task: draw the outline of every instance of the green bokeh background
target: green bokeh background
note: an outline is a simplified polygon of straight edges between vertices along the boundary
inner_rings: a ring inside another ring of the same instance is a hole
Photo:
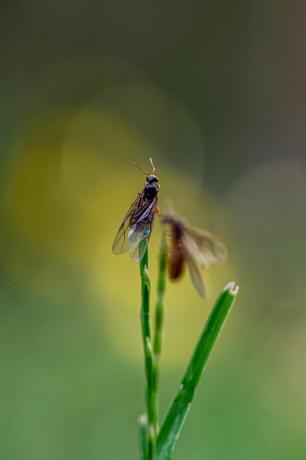
[[[7,460],[133,460],[137,458],[136,418],[144,411],[143,374],[138,314],[139,298],[139,270],[127,255],[115,258],[111,252],[112,239],[124,213],[143,185],[143,176],[130,166],[134,160],[147,167],[149,154],[154,158],[161,184],[160,206],[170,197],[177,211],[197,226],[216,233],[229,249],[228,262],[204,273],[208,291],[204,301],[198,298],[187,277],[167,289],[164,355],[162,359],[161,410],[163,415],[175,392],[192,348],[219,290],[230,280],[236,280],[241,288],[237,304],[216,347],[173,458],[197,460],[301,460],[306,458],[306,322],[305,267],[306,263],[305,72],[305,30],[306,8],[304,2],[262,1],[123,2],[15,1],[1,2],[0,145],[0,458]],[[156,224],[150,250],[152,281],[156,281],[157,252],[160,229]]]

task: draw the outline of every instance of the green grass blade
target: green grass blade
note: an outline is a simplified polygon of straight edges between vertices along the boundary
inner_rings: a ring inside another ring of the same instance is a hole
[[[206,324],[196,346],[193,354],[185,374],[181,382],[180,389],[167,414],[157,439],[157,460],[169,460],[172,451],[179,436],[185,420],[188,414],[194,394],[203,370],[206,365],[213,348],[227,317],[233,305],[238,292],[238,287],[233,283],[229,283],[224,289],[217,300]]]

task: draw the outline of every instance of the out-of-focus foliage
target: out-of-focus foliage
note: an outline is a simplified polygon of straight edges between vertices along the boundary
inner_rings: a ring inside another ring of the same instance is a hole
[[[186,216],[192,224],[217,234],[229,249],[229,261],[204,273],[208,294],[205,301],[198,299],[187,276],[181,283],[168,285],[166,298],[165,339],[162,361],[162,410],[164,414],[218,290],[232,278],[242,287],[238,303],[212,358],[176,452],[176,459],[202,460],[204,452],[207,460],[254,459],[281,460],[306,458],[305,333],[306,325],[304,275],[306,260],[305,77],[305,61],[299,53],[304,42],[305,5],[251,2],[178,2],[174,4],[122,2],[33,2],[5,2],[1,5],[0,142],[0,457],[10,460],[136,459],[136,418],[144,407],[142,358],[139,325],[139,270],[127,255],[116,257],[111,254],[112,240],[123,215],[143,185],[144,177],[131,164],[135,161],[149,168],[148,157],[153,157],[161,183],[160,207],[171,197],[178,213]],[[156,223],[150,247],[151,280],[156,279],[158,241],[161,228]]]

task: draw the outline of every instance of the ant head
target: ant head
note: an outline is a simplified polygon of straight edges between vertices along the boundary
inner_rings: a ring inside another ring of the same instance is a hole
[[[151,183],[154,182],[158,182],[159,180],[157,176],[152,174],[153,175],[148,175],[146,178],[147,182]]]

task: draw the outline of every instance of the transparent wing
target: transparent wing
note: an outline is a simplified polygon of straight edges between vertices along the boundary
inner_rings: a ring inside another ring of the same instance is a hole
[[[139,242],[139,244],[129,249],[129,252],[132,258],[135,262],[140,262],[143,257],[148,246],[148,238],[142,238]]]
[[[139,262],[142,259],[147,248],[148,241],[151,234],[155,213],[157,202],[157,198],[152,201],[147,203],[143,207],[142,211],[137,217],[138,220],[131,227],[128,233],[128,249],[131,256],[135,262]]]
[[[186,260],[191,280],[197,291],[201,297],[204,297],[205,293],[205,289],[203,280],[200,272],[195,261],[191,258],[187,257]]]
[[[141,204],[143,200],[143,193],[140,193],[124,217],[123,221],[118,230],[112,245],[112,250],[114,254],[118,255],[128,250],[128,233],[132,216],[136,213],[137,209],[141,207]]]
[[[184,254],[185,258],[188,268],[191,280],[197,291],[202,298],[205,294],[205,289],[203,280],[197,264],[197,252],[198,250],[196,242],[192,238],[187,235],[184,235],[183,242]]]
[[[227,255],[226,247],[218,241],[215,237],[207,232],[186,228],[185,229],[185,239],[187,246],[189,246],[193,254],[196,261],[202,266],[206,267],[210,265],[219,263],[224,261]]]

